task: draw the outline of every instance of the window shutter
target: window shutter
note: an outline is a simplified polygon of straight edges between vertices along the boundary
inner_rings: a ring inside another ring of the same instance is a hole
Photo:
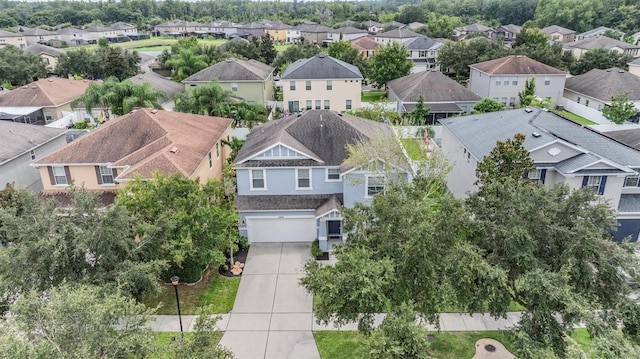
[[[586,187],[586,186],[588,182],[589,176],[584,176],[583,179],[582,183],[582,187]]]
[[[528,176],[528,172],[524,172],[522,177],[523,179],[527,179],[529,178]]]
[[[52,168],[53,167],[49,166],[47,167],[50,180],[51,184],[52,185],[56,185],[56,184]]]
[[[102,178],[100,168],[100,166],[95,166],[95,170],[98,184],[102,184]]]
[[[117,170],[116,168],[112,168],[113,183],[115,183],[115,179],[117,176]]]
[[[602,175],[601,180],[598,193],[601,195],[603,195],[605,189],[607,176],[603,176]]]
[[[64,166],[65,175],[67,180],[67,184],[70,185],[71,185],[71,176],[70,171],[68,166]]]
[[[546,171],[548,170],[544,169],[541,169],[540,178],[541,183],[543,184],[545,183]]]

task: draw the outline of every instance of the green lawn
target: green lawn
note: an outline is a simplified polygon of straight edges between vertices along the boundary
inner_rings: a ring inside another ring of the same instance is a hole
[[[195,314],[198,308],[210,305],[212,314],[228,313],[232,308],[235,299],[240,281],[240,277],[230,278],[218,275],[216,271],[211,271],[209,276],[197,284],[190,286],[181,284],[178,288],[181,310],[182,315]],[[145,298],[142,302],[149,307],[155,307],[160,305],[156,314],[167,315],[177,315],[177,309],[174,289],[172,285],[164,285],[161,291]]]
[[[161,45],[161,46],[141,47],[142,48],[129,49],[132,51],[142,52],[155,51],[163,51],[165,50],[170,51],[171,47],[170,45]]]
[[[580,116],[564,110],[562,111],[555,110],[554,112],[558,114],[568,118],[574,121],[584,125],[596,125],[597,123]]]
[[[401,139],[401,142],[408,154],[411,160],[415,161],[426,160],[427,158],[425,149],[422,146],[423,140],[417,139]]]
[[[276,42],[275,47],[278,52],[282,52],[284,51],[292,45],[291,43],[277,43]]]
[[[361,98],[362,102],[374,102],[379,101],[385,98],[386,91],[382,90],[370,90],[372,91],[363,92]]]

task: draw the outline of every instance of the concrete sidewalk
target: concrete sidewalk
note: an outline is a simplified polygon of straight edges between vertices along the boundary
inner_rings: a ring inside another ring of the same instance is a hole
[[[221,319],[217,324],[218,329],[222,331],[260,331],[270,329],[284,331],[303,331],[310,330],[314,332],[327,330],[340,331],[357,331],[357,323],[352,323],[339,327],[317,324],[315,316],[311,317],[313,321],[309,323],[307,316],[294,313],[279,313],[271,323],[266,323],[266,316],[262,315],[247,314],[243,315],[237,314],[221,314]],[[513,328],[520,320],[522,312],[509,312],[506,319],[501,318],[496,319],[485,313],[476,313],[472,315],[461,313],[442,313],[439,320],[440,330],[453,332],[464,331],[483,331],[506,330]],[[149,325],[153,331],[164,331],[179,332],[178,316],[158,315]],[[192,331],[196,316],[182,316],[184,331]],[[379,325],[385,317],[384,312],[376,315],[375,324]],[[437,331],[435,325],[424,325],[430,330]],[[234,322],[230,325],[230,317],[234,317]],[[242,317],[245,321],[239,321]]]

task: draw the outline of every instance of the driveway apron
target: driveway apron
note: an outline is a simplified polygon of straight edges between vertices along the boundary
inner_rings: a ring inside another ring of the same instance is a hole
[[[303,264],[310,258],[311,243],[266,243],[251,245],[233,309],[230,313],[223,337],[220,343],[235,353],[236,359],[320,359],[312,332],[313,322],[312,297],[298,282],[302,275]]]

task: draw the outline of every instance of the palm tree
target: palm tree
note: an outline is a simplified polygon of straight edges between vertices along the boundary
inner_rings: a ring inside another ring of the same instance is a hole
[[[175,110],[181,112],[205,115],[211,116],[215,114],[219,104],[229,102],[233,92],[223,89],[217,82],[213,81],[208,84],[191,89],[177,95],[175,101]]]
[[[122,82],[128,87],[127,95],[123,100],[122,105],[123,113],[127,113],[137,107],[149,108],[162,109],[159,99],[165,100],[169,98],[164,92],[152,88],[150,83],[134,84],[130,80],[126,80]]]
[[[109,109],[113,106],[118,103],[120,99],[118,93],[120,91],[118,87],[120,83],[118,79],[114,77],[109,77],[101,84],[95,82],[90,84],[83,95],[71,102],[71,107],[74,108],[79,107],[79,105],[84,105],[87,112],[91,115],[93,109],[98,107],[101,109],[104,120],[108,121],[110,117],[110,113]]]
[[[239,139],[235,137],[232,137],[229,141],[222,139],[222,143],[230,147],[232,151],[229,157],[230,161],[234,161],[239,151],[243,145],[245,141]]]
[[[179,53],[171,56],[165,63],[165,65],[173,69],[174,73],[173,77],[175,81],[181,81],[193,74],[207,67],[206,57],[202,55],[195,55],[191,49],[180,49]]]

